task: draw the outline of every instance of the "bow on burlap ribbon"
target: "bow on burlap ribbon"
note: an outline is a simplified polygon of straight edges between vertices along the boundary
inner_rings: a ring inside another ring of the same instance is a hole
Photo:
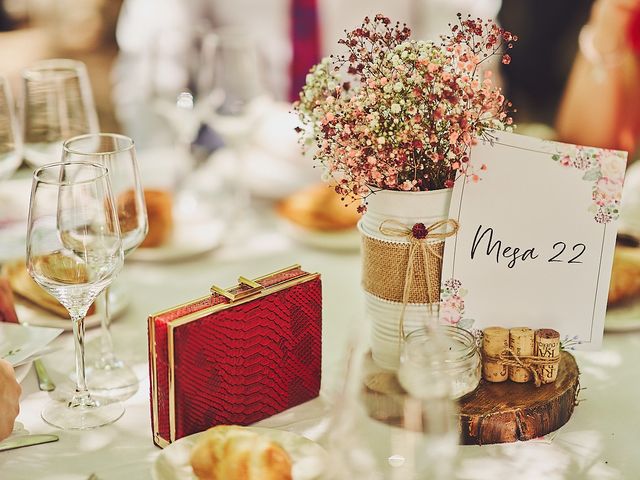
[[[423,265],[427,286],[427,293],[430,307],[431,309],[432,290],[429,272],[428,254],[430,253],[440,259],[443,257],[432,246],[433,241],[443,240],[456,234],[459,228],[458,222],[453,219],[439,221],[427,227],[422,223],[417,223],[411,228],[395,220],[384,220],[378,229],[383,235],[407,238],[410,244],[407,267],[403,288],[402,305],[399,324],[399,333],[400,343],[404,338],[404,317],[410,294],[414,275],[414,260],[419,252],[422,252]]]
[[[556,365],[559,361],[559,357],[554,358],[537,356],[519,356],[510,348],[509,348],[496,357],[484,355],[484,359],[496,362],[502,365],[522,368],[529,371],[533,377],[536,388],[543,384],[540,375],[539,367]]]

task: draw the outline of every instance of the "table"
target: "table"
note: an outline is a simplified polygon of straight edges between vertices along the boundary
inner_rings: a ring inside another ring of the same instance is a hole
[[[24,381],[19,420],[30,433],[58,433],[60,442],[0,453],[0,479],[5,480],[85,480],[93,472],[102,480],[145,480],[151,478],[150,468],[160,450],[152,444],[149,408],[149,387],[147,365],[146,319],[149,314],[205,294],[213,282],[227,287],[235,283],[238,275],[256,276],[299,262],[306,270],[322,272],[324,301],[323,352],[323,384],[320,398],[263,421],[260,425],[286,429],[317,438],[320,425],[328,416],[332,399],[342,377],[346,346],[351,337],[366,332],[363,299],[360,289],[360,259],[358,254],[315,250],[296,244],[277,229],[275,219],[266,212],[243,238],[205,256],[178,263],[161,264],[127,263],[120,280],[130,286],[131,304],[122,317],[114,321],[112,328],[118,354],[133,366],[141,381],[139,391],[125,402],[126,415],[113,425],[90,431],[60,433],[40,420],[40,411],[47,399],[47,393],[38,391],[33,370]],[[503,445],[459,447],[456,477],[460,479],[599,479],[637,479],[640,471],[640,457],[637,452],[640,388],[637,366],[640,362],[640,332],[605,335],[603,351],[576,354],[581,373],[581,401],[569,423],[550,439]],[[45,358],[45,363],[60,383],[64,370],[72,368],[72,335],[65,334],[55,341],[65,349]],[[87,332],[88,349],[96,348],[98,328]]]

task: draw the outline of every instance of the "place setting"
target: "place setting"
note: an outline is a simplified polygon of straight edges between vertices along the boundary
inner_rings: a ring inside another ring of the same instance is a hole
[[[22,383],[35,363],[37,369],[41,357],[57,350],[50,345],[63,331],[62,329],[52,328],[31,327],[9,322],[5,315],[6,310],[2,309],[2,320],[0,324],[0,359],[10,364],[14,369],[16,381]],[[49,434],[43,435],[31,434],[16,424],[11,435],[6,439],[0,441],[0,452],[27,446],[53,442],[60,438],[56,435]]]
[[[149,231],[140,246],[130,256],[131,261],[148,262],[176,262],[193,259],[211,252],[222,245],[227,221],[224,215],[225,205],[214,202],[224,198],[213,194],[217,186],[209,184],[207,188],[213,191],[187,188],[190,177],[196,175],[198,171],[183,173],[179,172],[178,165],[189,162],[188,156],[182,151],[174,149],[153,149],[146,151],[142,151],[138,156],[149,225]]]

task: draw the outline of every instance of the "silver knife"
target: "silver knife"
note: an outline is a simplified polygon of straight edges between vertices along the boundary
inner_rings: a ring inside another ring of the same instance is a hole
[[[8,439],[0,443],[0,451],[4,451],[24,447],[40,444],[58,441],[59,439],[58,435],[46,434],[36,434],[32,435],[23,435]]]

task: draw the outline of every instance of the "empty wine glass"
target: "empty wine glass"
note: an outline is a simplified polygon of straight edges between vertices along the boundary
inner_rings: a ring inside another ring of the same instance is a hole
[[[250,193],[246,183],[250,174],[247,170],[246,158],[250,135],[258,124],[265,110],[265,97],[261,86],[257,52],[254,41],[250,34],[242,29],[232,28],[224,28],[211,33],[203,39],[202,62],[203,67],[198,78],[200,88],[206,90],[210,84],[210,93],[199,92],[204,104],[201,108],[203,121],[222,138],[224,145],[232,151],[236,161],[230,181],[233,185],[234,208],[236,212],[247,212],[250,205]]]
[[[63,161],[81,161],[101,164],[108,168],[111,186],[115,200],[122,239],[123,250],[125,256],[132,252],[143,242],[148,231],[148,222],[144,194],[141,184],[134,143],[131,138],[118,134],[101,133],[83,135],[66,140],[63,147]],[[134,393],[137,388],[138,380],[132,369],[115,355],[110,330],[109,287],[103,295],[103,314],[101,318],[101,350],[99,358],[91,367],[88,377],[89,387],[93,392],[102,396],[113,396],[121,398]]]
[[[24,223],[27,213],[26,208],[20,208],[20,195],[16,194],[17,183],[10,187],[6,181],[4,186],[3,182],[11,177],[20,165],[22,161],[21,143],[16,120],[10,86],[6,78],[0,76],[0,239],[0,263],[5,260],[22,255],[24,251],[25,232]]]
[[[0,181],[9,178],[15,171],[21,163],[21,144],[16,121],[13,109],[14,107],[9,84],[5,77],[0,76]]]
[[[226,28],[212,33],[204,37],[202,55],[204,67],[199,76],[199,87],[204,90],[210,89],[209,98],[209,114],[207,120],[212,128],[221,135],[227,144],[233,148],[239,147],[246,139],[247,135],[255,124],[259,114],[259,102],[262,93],[260,88],[257,54],[253,40],[249,34],[239,29]]]
[[[82,62],[65,59],[54,59],[38,62],[23,72],[23,85],[22,120],[25,159],[31,165],[35,167],[60,160],[63,141],[71,137],[88,133],[94,133],[99,131],[97,115],[95,108],[90,84],[85,66]]]
[[[399,388],[396,373],[381,369],[375,365],[362,339],[353,339],[350,344],[344,387],[336,402],[328,428],[321,441],[329,452],[322,479],[339,480],[347,478],[354,480],[411,480],[426,479],[443,480],[452,478],[452,471],[458,440],[458,433],[455,419],[456,408],[448,393],[449,379],[428,371],[420,375],[425,384],[417,396]]]
[[[121,268],[124,260],[117,212],[109,181],[107,168],[101,165],[82,162],[48,164],[34,171],[29,209],[26,256],[29,274],[43,288],[57,299],[68,311],[72,321],[75,347],[76,387],[73,398],[63,401],[50,401],[42,411],[42,418],[49,424],[64,429],[89,429],[115,422],[124,414],[124,407],[118,402],[104,404],[92,397],[88,391],[85,378],[84,335],[84,319],[88,309],[95,299],[113,280]]]

